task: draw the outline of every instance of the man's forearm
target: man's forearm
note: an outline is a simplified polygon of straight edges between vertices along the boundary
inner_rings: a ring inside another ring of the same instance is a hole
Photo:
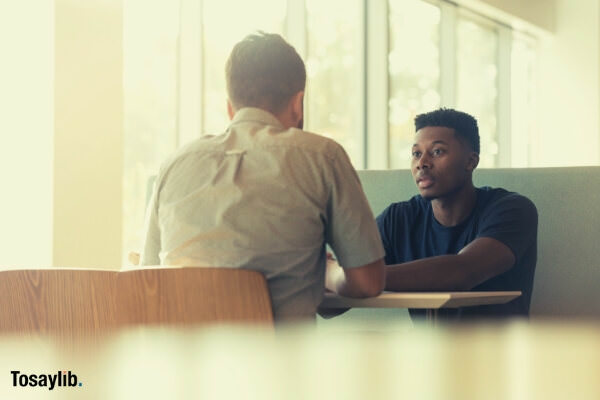
[[[510,248],[498,240],[486,236],[475,240],[466,246],[457,255],[445,255],[425,258],[400,264],[388,266],[386,270],[386,289],[396,291],[450,291],[469,290],[483,282],[508,270],[515,264],[515,256]]]
[[[460,256],[456,255],[444,255],[442,256],[430,257],[422,259],[394,265],[388,265],[386,269],[386,290],[397,291],[427,291],[468,290],[475,286],[478,282],[474,282],[474,277],[463,264]]]

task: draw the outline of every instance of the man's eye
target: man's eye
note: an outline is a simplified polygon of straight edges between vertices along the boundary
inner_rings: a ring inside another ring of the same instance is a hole
[[[413,152],[412,153],[412,157],[415,158],[419,158],[421,156],[421,152],[415,151]]]
[[[438,156],[442,154],[443,154],[443,150],[441,149],[434,149],[432,153],[433,155]]]

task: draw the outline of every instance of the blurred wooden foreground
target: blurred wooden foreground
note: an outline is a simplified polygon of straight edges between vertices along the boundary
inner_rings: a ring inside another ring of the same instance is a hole
[[[373,325],[368,332],[347,333],[317,329],[313,326],[298,326],[274,332],[247,327],[193,328],[140,328],[116,333],[95,344],[69,351],[49,340],[32,340],[19,337],[0,337],[0,399],[46,398],[69,399],[155,399],[178,398],[219,399],[473,399],[600,399],[600,324],[591,324],[557,321],[552,323],[485,325],[428,328],[424,327],[408,327],[392,332],[381,332]],[[9,370],[19,370],[23,373],[54,373],[59,369],[73,371],[82,383],[82,387],[68,388],[13,387]]]

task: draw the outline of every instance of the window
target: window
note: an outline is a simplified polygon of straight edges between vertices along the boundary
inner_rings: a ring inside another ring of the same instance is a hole
[[[536,104],[535,94],[536,42],[531,37],[515,32],[512,43],[511,66],[511,149],[511,167],[525,167],[529,166],[532,141],[536,134],[535,118]]]
[[[232,0],[161,0],[149,3],[139,0],[128,0],[124,5],[124,79],[125,101],[124,252],[139,248],[149,178],[157,173],[158,165],[177,147],[205,133],[217,134],[228,126],[224,70],[225,61],[234,44],[246,35],[257,30],[280,33],[294,46],[306,62],[308,79],[305,103],[305,129],[333,138],[345,148],[356,168],[408,168],[414,131],[413,119],[416,114],[443,106],[458,108],[478,118],[481,138],[481,167],[527,166],[529,160],[531,136],[534,132],[536,40],[499,23],[445,0],[286,0],[257,0],[251,3]]]
[[[477,118],[480,133],[481,147],[479,167],[494,167],[498,165],[497,111],[498,103],[498,33],[493,26],[484,23],[480,23],[462,14],[457,21],[457,44],[456,59],[457,71],[456,84],[457,90],[456,107],[473,115]]]
[[[306,62],[307,69],[306,112],[306,129],[334,139],[344,147],[355,166],[359,167],[363,165],[364,146],[363,141],[363,90],[362,31],[362,26],[359,22],[362,11],[362,0],[306,0],[307,15],[306,28],[308,38]],[[340,13],[341,8],[346,12]]]
[[[286,3],[280,0],[256,0],[250,1],[228,0],[204,0],[202,12],[203,40],[201,44],[203,51],[203,64],[199,66],[203,74],[204,94],[201,106],[203,119],[202,124],[202,133],[216,134],[224,131],[229,123],[226,106],[225,64],[233,46],[248,34],[259,30],[281,34],[283,30],[286,11]]]
[[[440,31],[440,8],[420,0],[391,0],[389,12],[389,54],[388,58],[390,87],[389,100],[389,164],[391,168],[408,168],[414,133],[414,118],[417,114],[439,108],[441,99],[439,86],[440,72],[439,41]]]
[[[147,187],[149,178],[157,173],[159,165],[177,147],[177,54],[178,18],[179,8],[176,2],[147,2],[143,0],[127,0],[124,4],[123,50],[124,118],[123,228],[124,262],[127,258],[128,252],[139,248],[147,195]]]

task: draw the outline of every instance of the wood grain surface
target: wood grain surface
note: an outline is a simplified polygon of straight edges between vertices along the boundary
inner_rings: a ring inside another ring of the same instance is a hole
[[[23,334],[39,333],[44,334],[56,334],[68,338],[83,337],[115,328],[117,323],[116,306],[116,273],[111,271],[63,269],[33,269],[31,270],[22,270],[0,271],[0,332],[7,332]]]
[[[191,325],[209,322],[247,322],[272,324],[273,318],[270,298],[266,281],[261,273],[249,270],[229,268],[156,268],[125,271],[119,273],[117,280],[120,324],[148,324]]]
[[[96,336],[120,327],[135,325],[198,325],[214,323],[256,323],[273,325],[271,302],[265,279],[259,272],[239,269],[219,268],[181,268],[177,267],[157,268],[150,267],[124,271],[63,269],[59,268],[0,271],[0,333],[23,334],[53,334],[67,339]]]

